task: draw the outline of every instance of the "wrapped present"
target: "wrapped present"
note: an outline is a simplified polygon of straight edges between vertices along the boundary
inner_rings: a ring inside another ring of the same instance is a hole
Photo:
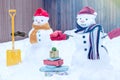
[[[54,47],[52,47],[52,50],[50,52],[50,58],[59,58],[59,51]]]
[[[62,33],[62,31],[57,31],[59,30],[56,31],[51,34],[50,33],[50,38],[52,41],[59,40],[66,40],[67,39],[67,35]]]
[[[63,59],[59,59],[54,61],[48,60],[44,60],[44,65],[48,65],[55,66],[61,66],[63,63]]]
[[[113,31],[108,32],[108,35],[110,39],[112,39],[116,37],[120,36],[120,28],[116,28],[116,29],[111,30]]]
[[[50,58],[58,58],[59,56],[59,51],[50,51]]]

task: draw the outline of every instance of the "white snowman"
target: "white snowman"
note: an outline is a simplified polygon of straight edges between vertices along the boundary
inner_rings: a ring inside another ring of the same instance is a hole
[[[97,15],[97,14],[94,10],[94,9],[88,6],[87,6],[82,9],[80,11],[77,15],[77,28],[74,33],[74,35],[73,33],[74,39],[76,43],[77,49],[73,56],[72,63],[75,64],[81,64],[81,62],[84,63],[87,61],[95,60],[99,61],[98,60],[105,62],[108,62],[109,61],[108,56],[107,50],[106,49],[104,45],[102,45],[103,37],[104,35],[103,30],[101,25],[97,24],[96,23],[95,19]]]
[[[33,20],[34,20],[32,26],[32,28],[29,33],[29,39],[31,44],[42,43],[47,44],[47,41],[49,44],[50,39],[50,35],[53,31],[50,26],[48,22],[49,18],[49,14],[46,12],[48,11],[46,11],[41,8],[40,8],[38,9],[37,9],[34,15]]]

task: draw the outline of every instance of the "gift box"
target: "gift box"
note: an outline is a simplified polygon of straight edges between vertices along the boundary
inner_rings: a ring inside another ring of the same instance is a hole
[[[53,32],[51,35],[50,33],[50,38],[52,41],[59,40],[66,40],[67,39],[67,35],[62,33],[62,31],[57,31]]]
[[[63,63],[63,59],[61,59],[53,61],[49,60],[44,60],[44,65],[48,65],[55,66],[61,66]]]
[[[50,58],[58,58],[59,56],[59,51],[50,51]]]

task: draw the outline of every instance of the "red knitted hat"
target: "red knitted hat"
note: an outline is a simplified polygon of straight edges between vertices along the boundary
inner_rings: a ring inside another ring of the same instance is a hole
[[[42,16],[49,17],[49,14],[47,13],[48,12],[41,8],[38,8],[34,14],[34,16]]]
[[[93,8],[87,6],[85,7],[78,12],[78,15],[82,14],[86,14],[97,15],[97,14],[94,10]]]

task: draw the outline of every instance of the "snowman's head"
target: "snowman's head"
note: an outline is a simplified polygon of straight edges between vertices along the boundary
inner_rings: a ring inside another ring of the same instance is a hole
[[[96,23],[95,19],[97,14],[98,13],[94,12],[95,11],[91,8],[89,7],[85,7],[81,10],[80,11],[77,16],[77,24],[81,26],[82,27],[89,27],[91,25]]]
[[[46,23],[48,23],[49,17],[48,13],[46,12],[48,11],[46,11],[41,8],[37,9],[34,15],[33,20],[34,20],[33,24],[38,25],[42,25]]]
[[[38,25],[44,25],[42,24],[48,23],[49,17],[41,16],[36,16],[35,15],[33,24]]]

